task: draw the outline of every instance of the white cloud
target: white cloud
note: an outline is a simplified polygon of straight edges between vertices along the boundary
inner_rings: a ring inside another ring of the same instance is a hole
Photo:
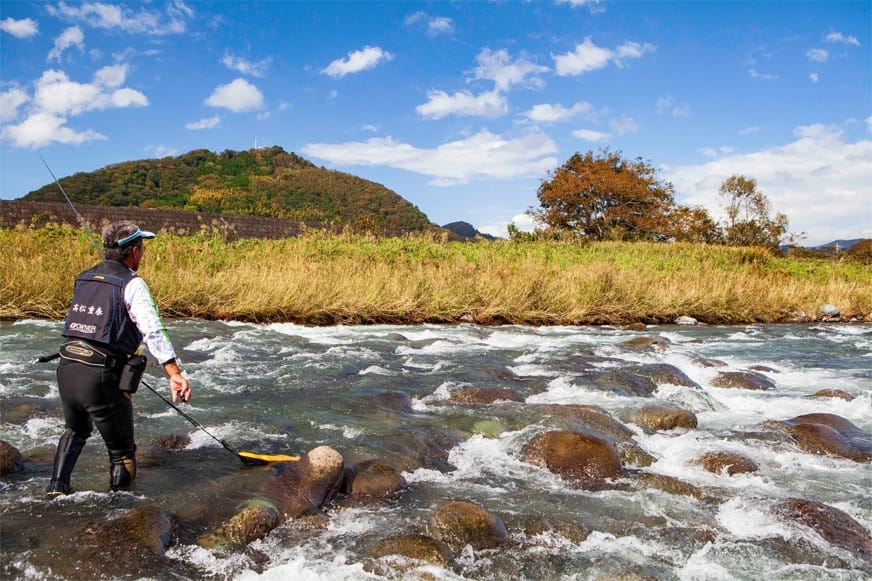
[[[379,47],[365,46],[363,49],[349,52],[347,58],[334,60],[330,65],[321,71],[323,73],[334,78],[341,78],[348,74],[356,73],[374,68],[381,63],[394,59],[391,53],[384,51]]]
[[[868,201],[869,185],[872,181],[872,140],[867,139],[849,143],[845,141],[843,132],[837,127],[818,125],[798,127],[795,131],[795,140],[782,146],[756,152],[728,155],[700,165],[664,168],[664,178],[675,184],[679,202],[705,206],[716,217],[724,216],[718,190],[725,179],[734,174],[741,174],[756,179],[760,190],[770,199],[774,211],[783,212],[789,217],[791,232],[808,232],[807,244],[823,243],[838,238],[872,237],[872,208]]]
[[[80,144],[88,141],[108,139],[104,135],[92,130],[78,132],[65,126],[66,118],[46,112],[39,112],[31,115],[20,124],[5,126],[2,131],[2,138],[10,140],[17,147],[39,148],[54,142],[66,144]]]
[[[572,135],[577,138],[587,141],[594,142],[604,142],[609,140],[611,136],[607,133],[589,129],[580,129],[572,132]]]
[[[109,4],[98,2],[87,2],[73,6],[62,1],[56,6],[47,3],[46,9],[51,15],[68,20],[79,21],[94,28],[107,29],[115,29],[130,33],[142,33],[154,35],[180,34],[186,30],[186,21],[194,17],[194,11],[180,0],[175,0],[161,5],[164,9],[164,13],[151,11],[144,7],[136,6],[138,11],[125,4]]]
[[[271,63],[271,58],[264,59],[260,61],[254,62],[228,54],[223,57],[221,62],[230,69],[248,75],[260,78],[264,76]]]
[[[625,115],[620,118],[610,119],[609,124],[614,134],[618,136],[638,132],[638,124],[632,119]]]
[[[555,4],[568,4],[574,8],[583,7],[588,7],[591,13],[600,13],[605,12],[605,8],[601,8],[600,5],[601,0],[555,0]]]
[[[760,73],[757,69],[752,67],[748,69],[748,74],[753,78],[763,80],[774,80],[778,79],[778,76],[773,74]]]
[[[421,23],[425,26],[429,37],[433,37],[441,35],[451,35],[454,31],[454,24],[451,18],[445,17],[439,17],[431,16],[423,11],[418,11],[407,16],[404,21],[405,26],[411,26]]]
[[[586,37],[582,44],[576,45],[575,50],[563,55],[551,55],[555,62],[556,71],[559,76],[573,76],[604,68],[611,62],[620,68],[624,66],[624,60],[630,58],[639,58],[647,52],[652,52],[657,49],[652,45],[647,43],[643,44],[632,42],[626,42],[613,50],[597,46],[591,41],[590,37]]]
[[[221,117],[217,115],[211,117],[203,118],[197,121],[188,123],[185,126],[186,129],[193,130],[197,130],[210,129],[220,125]]]
[[[810,73],[809,75],[809,79],[814,83],[818,83],[819,81],[819,74],[817,73]]]
[[[27,38],[38,34],[38,27],[35,21],[29,18],[18,20],[16,20],[10,17],[0,21],[0,30],[1,30],[17,38]]]
[[[550,68],[530,62],[523,54],[513,63],[508,51],[504,49],[492,51],[488,48],[483,48],[475,58],[478,64],[474,70],[474,80],[489,80],[495,82],[495,91],[507,91],[516,85],[540,88],[544,85],[538,75],[548,72]]]
[[[751,126],[744,128],[738,132],[739,134],[744,136],[749,135],[756,133],[760,131],[760,127],[758,126]]]
[[[60,61],[62,55],[65,50],[73,46],[77,47],[82,51],[84,47],[84,35],[81,29],[77,26],[73,26],[68,28],[57,37],[54,42],[54,47],[49,53],[47,59],[50,62],[54,60]]]
[[[835,32],[827,35],[825,40],[828,42],[837,43],[852,44],[850,45],[860,46],[860,43],[856,37],[852,35],[846,36],[839,32]]]
[[[670,114],[674,117],[689,117],[689,105],[685,104],[680,105],[676,105],[672,97],[663,97],[658,99],[656,106],[656,110],[658,114],[664,114],[668,112]]]
[[[257,87],[242,78],[237,78],[230,83],[216,87],[211,96],[206,99],[204,103],[209,106],[225,108],[235,113],[259,110],[263,105],[263,95]]]
[[[391,138],[375,138],[361,142],[350,142],[334,144],[320,143],[307,144],[302,149],[303,153],[339,165],[384,166],[401,169],[429,176],[431,185],[444,186],[468,183],[472,180],[485,179],[509,180],[527,176],[540,176],[557,165],[557,159],[553,155],[557,150],[555,143],[547,136],[541,133],[534,133],[509,139],[483,130],[466,139],[445,143],[433,149],[422,149],[406,143],[396,142]]]
[[[151,153],[152,157],[158,159],[177,155],[177,149],[159,145],[157,146],[147,146],[145,149],[146,152]]]
[[[443,91],[430,91],[428,95],[428,102],[416,107],[418,114],[424,118],[437,119],[452,115],[463,116],[477,116],[493,118],[505,115],[508,111],[508,104],[504,96],[495,91],[487,92],[475,95],[467,91],[461,91],[450,95]]]
[[[0,122],[7,122],[12,121],[18,117],[18,108],[22,105],[28,102],[29,98],[26,92],[16,85],[8,90],[0,93]]]
[[[814,62],[818,62],[822,63],[827,61],[829,56],[829,52],[823,49],[814,48],[807,51],[806,56],[810,61]]]
[[[589,112],[592,108],[592,104],[585,102],[577,102],[571,107],[567,108],[560,104],[539,104],[534,106],[522,115],[531,121],[537,123],[555,123],[569,120],[580,114]]]

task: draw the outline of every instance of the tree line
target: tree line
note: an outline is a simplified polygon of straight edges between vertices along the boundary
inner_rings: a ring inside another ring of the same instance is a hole
[[[527,213],[542,227],[531,233],[522,232],[514,225],[509,226],[510,239],[523,239],[577,237],[590,240],[657,241],[671,241],[776,248],[784,241],[793,242],[799,235],[788,235],[788,217],[782,213],[773,213],[770,201],[759,189],[755,179],[741,175],[732,175],[721,184],[719,192],[725,208],[726,219],[723,225],[714,220],[705,208],[687,206],[676,203],[674,186],[670,182],[659,179],[655,168],[641,158],[625,159],[620,152],[605,148],[597,152],[576,153],[542,182],[537,191],[539,207],[529,209]]]

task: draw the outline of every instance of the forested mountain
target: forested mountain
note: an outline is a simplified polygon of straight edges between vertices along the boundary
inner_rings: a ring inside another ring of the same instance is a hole
[[[58,180],[74,203],[101,205],[180,209],[231,214],[258,215],[335,224],[347,224],[355,228],[419,231],[428,226],[429,220],[417,207],[384,186],[346,173],[325,169],[279,147],[217,153],[206,150],[195,150],[179,156],[117,163],[90,173],[81,172]],[[23,196],[23,200],[65,202],[59,188],[53,182]]]

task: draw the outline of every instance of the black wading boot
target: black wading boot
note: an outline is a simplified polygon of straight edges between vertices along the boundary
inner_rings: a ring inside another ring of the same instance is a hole
[[[112,491],[129,489],[136,475],[136,456],[135,458],[136,447],[132,449],[124,450],[120,451],[116,450],[109,450],[110,462],[110,487]]]
[[[71,475],[81,451],[87,440],[69,429],[65,429],[59,440],[54,463],[51,481],[45,492],[47,496],[65,495],[72,492],[70,481]]]

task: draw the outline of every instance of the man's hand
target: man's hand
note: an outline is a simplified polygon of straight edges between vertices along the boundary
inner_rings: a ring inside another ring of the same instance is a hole
[[[182,374],[177,364],[174,360],[164,364],[164,368],[169,378],[171,395],[173,403],[181,402],[186,404],[190,401],[192,392],[189,382]]]

